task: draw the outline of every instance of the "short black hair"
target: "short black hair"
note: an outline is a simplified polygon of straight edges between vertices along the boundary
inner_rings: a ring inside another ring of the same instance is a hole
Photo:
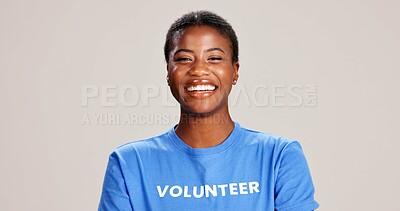
[[[211,27],[215,29],[224,36],[229,39],[232,49],[232,61],[237,63],[238,59],[238,40],[235,32],[232,27],[225,19],[218,15],[212,12],[208,11],[197,11],[195,12],[190,12],[185,14],[174,22],[169,29],[167,34],[165,43],[164,48],[164,53],[165,59],[168,64],[169,60],[169,56],[171,49],[173,43],[175,38],[186,29],[193,26],[206,26]]]

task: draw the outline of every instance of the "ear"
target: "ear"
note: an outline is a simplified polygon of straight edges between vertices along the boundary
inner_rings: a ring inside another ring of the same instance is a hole
[[[235,85],[239,77],[239,73],[238,75],[240,65],[239,62],[234,62],[233,67],[234,67],[233,78],[233,84]]]
[[[168,65],[167,63],[166,67],[167,75],[166,76],[166,80],[169,87],[170,85],[169,76]]]

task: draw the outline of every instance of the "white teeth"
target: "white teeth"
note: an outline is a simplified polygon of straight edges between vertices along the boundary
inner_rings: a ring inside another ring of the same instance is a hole
[[[215,90],[215,86],[211,85],[198,85],[194,86],[191,86],[186,89],[191,92],[194,91],[211,91]]]

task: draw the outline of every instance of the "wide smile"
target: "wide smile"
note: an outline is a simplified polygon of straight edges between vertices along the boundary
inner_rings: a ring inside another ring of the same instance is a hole
[[[187,90],[187,91],[191,92],[206,91],[214,91],[216,88],[216,86],[208,84],[203,84],[205,85],[193,85],[186,88]]]
[[[213,94],[218,88],[218,86],[217,86],[212,83],[208,81],[195,81],[192,83],[190,83],[185,86],[185,90],[187,94],[193,97],[200,98],[207,97]]]

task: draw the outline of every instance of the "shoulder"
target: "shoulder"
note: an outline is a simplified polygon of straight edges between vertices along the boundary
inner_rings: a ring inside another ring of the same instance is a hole
[[[244,144],[248,145],[252,145],[263,146],[264,148],[268,148],[276,152],[281,152],[293,149],[300,149],[301,151],[301,146],[299,142],[296,140],[285,138],[285,137],[269,133],[262,132],[246,128],[243,128],[243,132],[241,138],[242,139]]]
[[[169,137],[167,133],[168,132],[161,134],[156,136],[145,139],[133,141],[129,142],[118,147],[111,153],[111,156],[115,156],[119,158],[119,159],[123,158],[125,159],[131,157],[135,157],[138,155],[142,156],[146,155],[150,155],[162,151],[168,151],[170,143],[169,142]]]

